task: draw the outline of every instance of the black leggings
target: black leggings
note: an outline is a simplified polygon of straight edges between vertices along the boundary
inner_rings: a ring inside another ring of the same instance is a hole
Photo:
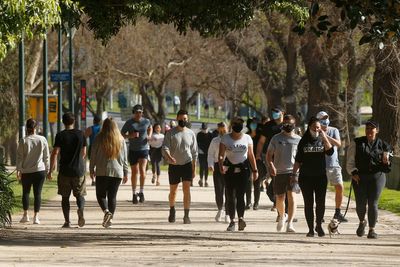
[[[322,176],[315,177],[311,177],[299,176],[299,183],[302,193],[304,201],[304,211],[309,231],[314,231],[314,213],[313,209],[314,205],[314,195],[315,193],[316,215],[316,221],[317,225],[322,225],[322,220],[324,216],[325,210],[325,201],[327,186],[327,179],[326,174]]]
[[[224,177],[220,172],[218,163],[215,163],[214,166],[213,178],[215,194],[215,198],[218,209],[218,210],[222,210],[224,203],[224,197],[226,190]],[[225,200],[225,209],[227,212],[227,204]]]
[[[370,174],[360,175],[360,179],[359,184],[352,182],[354,190],[356,202],[356,210],[359,220],[362,221],[365,219],[366,209],[368,203],[368,223],[369,227],[373,228],[375,227],[378,215],[378,201],[386,183],[386,177],[384,173],[379,172],[375,174]]]
[[[163,148],[159,147],[161,148],[151,148],[150,150],[150,154],[152,169],[152,173],[158,175],[156,176],[160,176],[160,163],[162,158],[162,154],[161,149]]]
[[[121,183],[122,179],[120,178],[104,176],[97,176],[96,179],[96,197],[99,205],[103,211],[108,210],[113,214],[114,214],[116,207],[116,198],[119,186]]]
[[[61,205],[62,203],[62,209],[65,221],[66,222],[70,222],[70,206],[69,197],[71,196],[64,196],[63,195]],[[85,205],[85,198],[82,196],[77,196],[76,198],[76,202],[78,209],[83,210]]]
[[[200,180],[204,179],[203,178],[203,176],[206,182],[208,178],[208,169],[207,154],[199,154],[198,156],[199,160],[200,174]]]
[[[41,194],[43,186],[45,180],[46,172],[44,171],[39,171],[41,172],[27,173],[22,174],[21,181],[23,190],[22,197],[23,209],[28,211],[29,207],[29,199],[30,191],[33,184],[34,202],[34,212],[38,212],[40,211],[41,203]]]
[[[231,220],[234,220],[235,216],[235,210],[236,210],[239,218],[244,217],[245,208],[245,204],[244,195],[247,189],[249,179],[250,175],[250,171],[249,168],[244,168],[238,173],[228,172],[224,175],[226,187],[226,195],[227,209]]]

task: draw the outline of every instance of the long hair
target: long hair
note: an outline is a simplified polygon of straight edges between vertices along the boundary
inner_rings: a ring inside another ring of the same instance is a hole
[[[108,118],[104,120],[101,130],[96,138],[99,143],[99,145],[105,155],[110,159],[116,159],[118,156],[122,147],[121,142],[123,138],[120,132],[116,123],[111,119],[113,118]]]
[[[315,117],[314,116],[310,118],[308,122],[308,126],[306,131],[304,135],[308,137],[311,137],[310,131],[310,127],[316,122],[319,122],[319,120]]]

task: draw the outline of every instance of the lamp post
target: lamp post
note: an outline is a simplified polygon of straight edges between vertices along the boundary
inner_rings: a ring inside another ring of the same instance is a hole
[[[22,139],[25,135],[25,92],[24,94],[25,86],[25,76],[24,55],[24,43],[23,38],[22,38],[19,44],[19,138]]]

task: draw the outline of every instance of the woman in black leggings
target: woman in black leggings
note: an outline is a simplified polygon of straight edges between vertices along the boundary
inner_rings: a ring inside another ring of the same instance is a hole
[[[378,215],[378,201],[382,191],[386,183],[386,178],[385,173],[390,172],[390,165],[389,156],[391,149],[390,145],[376,137],[379,130],[379,123],[370,120],[366,122],[365,136],[357,138],[352,142],[348,150],[347,161],[346,165],[348,173],[352,175],[352,184],[354,189],[356,202],[356,211],[360,222],[356,234],[361,238],[365,233],[366,224],[365,217],[367,211],[366,207],[368,203],[368,223],[369,227],[368,238],[378,238],[374,229],[375,227]]]
[[[101,131],[97,136],[92,147],[92,155],[90,161],[90,174],[92,178],[96,177],[96,195],[98,203],[104,213],[103,222],[103,227],[107,228],[111,226],[116,206],[116,198],[118,189],[121,182],[126,183],[127,181],[128,170],[129,166],[128,165],[126,145],[116,123],[111,118],[107,118],[103,123]]]
[[[298,145],[297,153],[295,158],[295,162],[292,175],[292,180],[298,180],[302,193],[304,201],[304,210],[309,230],[307,237],[314,237],[314,212],[313,208],[314,204],[314,195],[315,193],[316,215],[316,228],[317,234],[321,237],[325,235],[322,225],[322,221],[325,211],[325,199],[327,187],[326,167],[325,160],[325,155],[332,155],[334,151],[324,131],[322,131],[318,118],[312,117],[308,124],[308,128]],[[297,175],[297,170],[300,169],[299,175]]]

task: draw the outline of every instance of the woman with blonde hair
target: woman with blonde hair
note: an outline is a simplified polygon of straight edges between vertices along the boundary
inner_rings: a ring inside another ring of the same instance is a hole
[[[103,123],[101,131],[96,137],[91,150],[90,167],[90,174],[92,179],[96,178],[96,195],[99,205],[104,212],[103,227],[107,228],[111,226],[113,217],[116,207],[116,198],[119,186],[122,182],[124,185],[127,181],[128,170],[129,166],[127,156],[126,144],[116,124],[111,118],[107,118]]]

